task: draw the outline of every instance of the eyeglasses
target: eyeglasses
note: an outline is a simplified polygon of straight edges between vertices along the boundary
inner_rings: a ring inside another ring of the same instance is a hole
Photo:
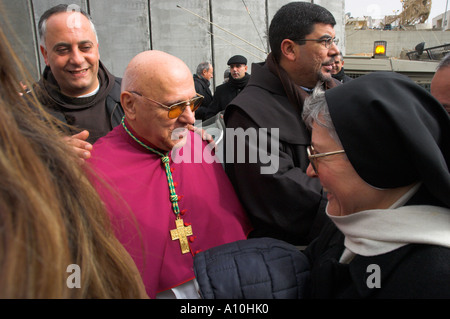
[[[312,39],[304,39],[296,40],[295,42],[299,44],[303,44],[305,43],[300,43],[298,42],[305,41],[310,41],[321,42],[327,49],[331,48],[331,47],[333,43],[337,46],[339,42],[339,40],[338,38],[334,38],[328,37],[330,38]]]
[[[135,94],[148,100],[159,105],[160,106],[168,110],[168,116],[170,119],[174,119],[179,117],[184,111],[187,105],[191,106],[190,107],[192,112],[193,112],[199,108],[203,101],[204,97],[196,92],[196,97],[193,98],[189,100],[176,103],[169,106],[167,106],[161,103],[151,99],[145,96],[138,92],[134,91],[129,91],[130,93]]]
[[[344,153],[345,153],[345,150],[341,150],[337,151],[322,153],[315,153],[314,147],[312,145],[307,147],[307,151],[308,157],[312,166],[312,167],[317,175],[318,175],[318,166],[316,162],[314,161],[318,158],[333,155]]]

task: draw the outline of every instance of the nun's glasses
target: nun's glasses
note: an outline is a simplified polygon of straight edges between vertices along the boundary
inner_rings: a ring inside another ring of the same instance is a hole
[[[345,150],[341,150],[337,151],[322,153],[316,153],[313,146],[312,145],[307,147],[307,151],[308,157],[313,168],[315,173],[318,175],[318,166],[316,160],[317,158],[322,157],[339,154],[344,153],[345,153]]]

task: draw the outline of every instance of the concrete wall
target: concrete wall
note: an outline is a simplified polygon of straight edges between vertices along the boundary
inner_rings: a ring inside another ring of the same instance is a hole
[[[374,41],[382,40],[387,41],[387,56],[399,57],[402,51],[413,51],[416,45],[421,42],[425,42],[425,48],[442,45],[450,42],[450,32],[425,30],[419,31],[401,31],[379,30],[355,30],[352,28],[347,28],[345,32],[346,38],[346,54],[349,55],[363,53],[371,54],[373,50]]]
[[[164,51],[183,59],[194,74],[198,64],[205,60],[211,60],[215,69],[213,87],[222,83],[227,60],[233,55],[241,54],[247,57],[249,63],[263,61],[268,50],[267,35],[268,27],[273,16],[280,7],[290,1],[284,0],[126,0],[0,0],[5,17],[0,20],[0,27],[10,26],[10,37],[16,50],[34,77],[38,79],[44,65],[39,49],[39,41],[37,33],[37,23],[42,13],[50,7],[60,3],[77,4],[91,15],[96,26],[99,39],[101,60],[114,75],[121,76],[131,58],[141,51],[152,49]],[[341,41],[339,46],[344,49],[344,0],[317,0],[310,1],[328,8],[337,20],[336,32]],[[223,29],[231,32],[246,40],[249,44],[227,33]],[[248,12],[243,4],[247,4]],[[211,20],[215,25],[209,24]]]

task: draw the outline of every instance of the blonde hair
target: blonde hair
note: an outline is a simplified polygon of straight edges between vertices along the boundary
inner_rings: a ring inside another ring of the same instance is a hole
[[[28,77],[5,35],[0,28],[0,251],[0,298],[136,298],[145,296],[142,280],[132,259],[114,235],[103,203],[90,181],[91,177],[79,163],[77,158],[63,139],[60,123],[43,110],[33,93],[18,95],[22,89],[16,74],[21,73],[21,79]],[[68,288],[67,279],[71,274],[66,268],[73,264],[79,265],[81,271],[80,288]]]

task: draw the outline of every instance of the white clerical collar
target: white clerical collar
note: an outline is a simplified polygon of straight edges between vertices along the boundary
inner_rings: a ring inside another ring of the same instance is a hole
[[[100,83],[99,83],[96,89],[93,91],[84,95],[76,97],[77,98],[84,98],[88,97],[93,96],[98,93],[98,92],[100,88]]]
[[[390,209],[368,210],[345,216],[334,216],[327,214],[346,237],[344,243],[346,250],[341,259],[351,260],[348,250],[352,253],[364,256],[374,256],[389,252],[411,243],[421,244],[438,245],[450,248],[450,209],[446,208],[426,205],[414,206],[403,206],[406,201],[416,192],[420,184],[414,187],[401,198]]]

